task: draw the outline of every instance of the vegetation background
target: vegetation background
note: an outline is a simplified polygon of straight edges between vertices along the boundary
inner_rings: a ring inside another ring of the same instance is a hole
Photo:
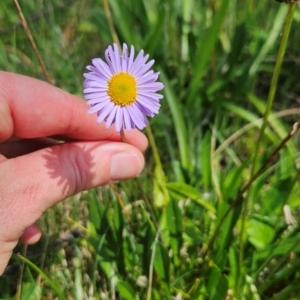
[[[38,244],[27,248],[19,245],[5,273],[0,279],[0,299],[213,299],[300,299],[300,277],[299,182],[300,146],[297,128],[290,134],[293,124],[299,119],[300,87],[300,10],[297,4],[279,3],[273,0],[214,0],[121,0],[47,0],[20,0],[20,4],[50,77],[55,85],[82,97],[83,73],[93,57],[102,57],[107,46],[118,39],[145,51],[156,60],[155,69],[161,72],[160,79],[165,86],[160,114],[153,119],[145,133],[149,136],[150,146],[146,153],[146,167],[139,179],[82,193],[62,202],[46,212],[40,222],[44,235]],[[25,34],[13,1],[1,0],[0,5],[0,69],[45,79],[36,56]],[[292,20],[290,34],[285,44],[289,26]]]

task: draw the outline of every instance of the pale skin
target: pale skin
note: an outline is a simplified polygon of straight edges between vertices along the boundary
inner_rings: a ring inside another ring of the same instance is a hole
[[[142,153],[147,148],[147,139],[140,131],[134,130],[130,133],[126,133],[126,143],[121,142],[120,134],[116,133],[113,126],[106,130],[103,124],[96,124],[96,115],[87,115],[88,107],[84,100],[44,82],[24,76],[0,71],[0,244],[0,276],[4,272],[14,248],[19,241],[26,244],[33,244],[40,239],[41,233],[35,223],[41,216],[43,212],[58,202],[83,190],[135,177],[141,172],[144,166],[144,159]],[[58,142],[57,139],[67,143]]]

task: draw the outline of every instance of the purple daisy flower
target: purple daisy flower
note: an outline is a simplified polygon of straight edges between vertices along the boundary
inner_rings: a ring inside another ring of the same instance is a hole
[[[124,128],[129,132],[136,127],[141,130],[148,124],[148,120],[146,116],[152,117],[159,112],[160,105],[159,100],[164,97],[156,92],[162,90],[164,86],[161,82],[155,82],[158,78],[159,72],[154,72],[153,70],[149,70],[154,63],[154,60],[147,62],[149,55],[145,55],[142,49],[134,60],[134,48],[132,45],[129,54],[127,45],[123,43],[123,51],[121,55],[116,44],[109,46],[105,52],[106,62],[99,58],[92,59],[92,66],[86,66],[90,72],[84,74],[85,79],[84,86],[84,97],[88,104],[92,106],[87,113],[92,113],[97,112],[97,123],[106,121],[106,129],[115,123],[116,132],[120,132]]]

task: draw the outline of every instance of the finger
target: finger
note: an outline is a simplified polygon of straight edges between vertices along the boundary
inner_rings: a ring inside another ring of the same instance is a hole
[[[30,153],[50,146],[56,145],[60,143],[56,140],[48,138],[30,139],[26,139],[12,138],[7,141],[2,143],[0,143],[0,151],[1,155],[6,157],[7,158],[12,158]],[[1,160],[0,158],[0,162],[1,164]]]
[[[4,162],[6,159],[7,159],[4,155],[0,154],[0,163]]]
[[[87,114],[88,107],[85,101],[79,98],[49,84],[29,77],[5,72],[0,72],[0,126],[0,141],[6,140],[13,135],[23,138],[32,138],[56,135],[64,135],[74,139],[83,140],[102,140],[107,139],[117,141],[121,140],[120,134],[115,132],[114,125],[108,129],[104,129],[105,123],[96,124],[96,114],[92,115]],[[126,133],[126,139],[127,143],[133,144],[142,151],[146,149],[147,145],[147,141],[144,135],[137,130],[133,130],[130,134]]]
[[[0,227],[0,241],[10,240],[12,236],[19,238],[25,229],[35,222],[47,208],[59,201],[82,190],[109,183],[109,182],[123,180],[134,177],[140,173],[144,164],[144,160],[141,152],[134,147],[125,143],[107,142],[82,142],[59,145],[49,148],[40,150],[27,155],[4,161],[0,166],[0,176],[1,180],[0,185],[1,194]]]
[[[25,244],[33,244],[37,242],[38,242],[41,237],[41,232],[39,228],[38,228],[36,224],[34,224],[27,228],[26,228],[19,240],[21,242]]]

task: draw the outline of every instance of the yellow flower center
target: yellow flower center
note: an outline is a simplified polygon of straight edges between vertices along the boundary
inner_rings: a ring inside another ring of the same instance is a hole
[[[107,92],[111,99],[111,101],[118,105],[124,106],[129,105],[135,102],[136,101],[137,91],[137,86],[135,78],[131,75],[127,73],[123,72],[120,72],[120,73],[113,75],[111,79],[108,82],[108,88]]]

